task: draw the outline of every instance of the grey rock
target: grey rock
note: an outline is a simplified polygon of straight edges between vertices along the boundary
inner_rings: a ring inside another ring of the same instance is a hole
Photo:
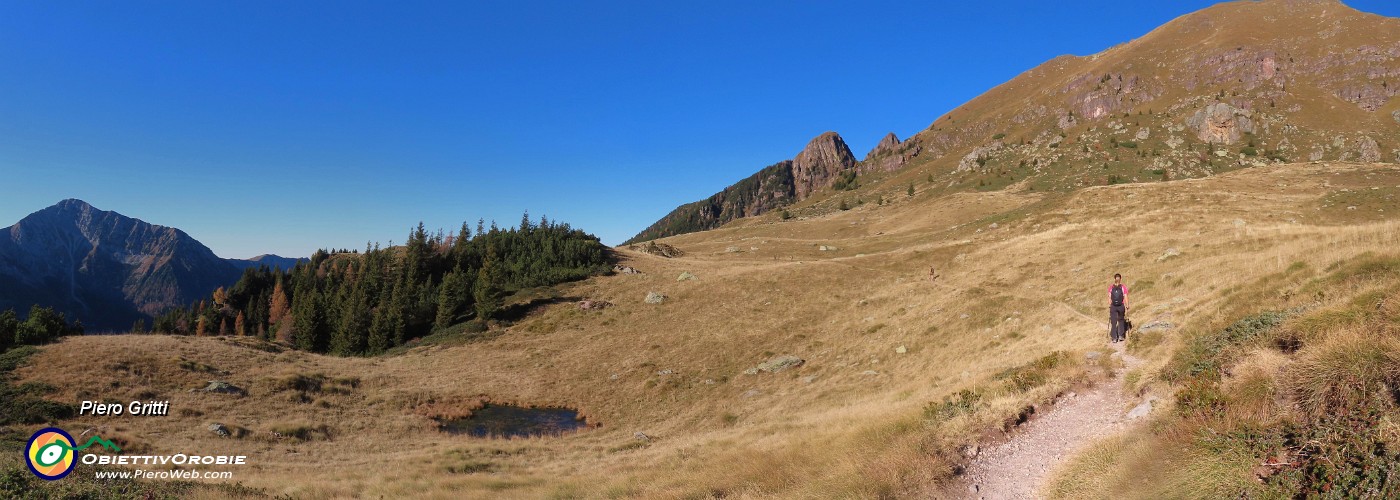
[[[634,439],[641,441],[651,441],[652,439],[650,436],[642,432],[639,431],[634,433]]]
[[[817,250],[825,252],[830,251],[837,251],[839,247],[825,245],[821,245]]]
[[[1137,328],[1139,332],[1163,331],[1175,328],[1173,323],[1165,321],[1152,321]]]
[[[664,302],[667,297],[663,294],[658,292],[649,292],[644,300],[645,303],[652,304],[660,304]]]
[[[1101,357],[1101,353],[1098,351],[1090,351],[1085,354],[1085,359],[1089,361],[1093,361],[1098,359]]]
[[[688,272],[683,272],[678,276],[677,281],[684,281],[695,280],[696,276],[691,273],[687,271]]]
[[[633,267],[621,265],[614,265],[613,271],[620,274],[644,274]]]
[[[879,372],[872,370],[867,370],[860,373],[863,375],[869,376],[874,375],[879,375]]]
[[[745,370],[744,370],[743,374],[748,375],[757,375],[759,371],[757,367],[752,367]]]
[[[1158,400],[1155,396],[1149,398],[1129,411],[1126,418],[1130,420],[1134,420],[1148,415],[1152,411],[1154,402]]]
[[[1163,254],[1157,258],[1158,262],[1164,261],[1170,258],[1175,257],[1180,255],[1180,251],[1173,247],[1165,250]]]
[[[761,391],[754,389],[750,389],[742,394],[741,397],[747,399],[755,397],[760,395]]]
[[[805,360],[791,355],[781,355],[772,358],[758,365],[756,369],[771,373],[776,373],[801,366],[805,364]]]
[[[229,429],[224,425],[220,423],[212,423],[207,426],[208,430],[212,432],[221,437],[230,437],[231,433]]]
[[[240,395],[246,395],[246,391],[243,389],[223,381],[209,381],[205,387],[197,390],[201,392]]]
[[[728,246],[725,250],[726,253],[736,253],[741,251],[740,247],[734,246]]]

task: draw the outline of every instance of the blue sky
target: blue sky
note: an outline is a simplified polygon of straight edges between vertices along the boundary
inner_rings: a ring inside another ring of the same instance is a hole
[[[599,2],[89,2],[0,0],[0,227],[67,197],[188,232],[222,256],[247,258],[264,252],[301,257],[320,247],[362,248],[367,241],[401,242],[416,222],[450,229],[479,217],[512,225],[524,211],[572,223],[616,245],[680,204],[700,199],[769,164],[794,156],[811,137],[834,129],[862,156],[888,131],[905,138],[965,101],[1058,54],[1093,54],[1214,2],[1030,1],[982,2]],[[1400,16],[1396,2],[1351,0],[1348,5],[1371,12]]]

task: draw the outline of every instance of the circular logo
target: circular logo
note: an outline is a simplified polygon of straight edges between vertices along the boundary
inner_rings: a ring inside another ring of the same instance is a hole
[[[32,435],[25,449],[26,462],[30,470],[37,476],[46,480],[55,480],[63,478],[71,472],[77,460],[77,453],[74,449],[74,439],[66,432],[57,428],[50,427],[39,430]]]

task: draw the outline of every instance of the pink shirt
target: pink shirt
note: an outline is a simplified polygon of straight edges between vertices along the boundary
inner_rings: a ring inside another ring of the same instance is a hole
[[[1123,296],[1123,305],[1126,309],[1128,306],[1128,288],[1126,284],[1121,284],[1121,289]],[[1108,290],[1110,305],[1112,304],[1113,285],[1110,285]]]

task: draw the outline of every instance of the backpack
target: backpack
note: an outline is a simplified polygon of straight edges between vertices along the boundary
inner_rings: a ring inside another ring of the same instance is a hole
[[[1121,285],[1113,285],[1111,289],[1111,302],[1113,306],[1123,306],[1124,295]]]

